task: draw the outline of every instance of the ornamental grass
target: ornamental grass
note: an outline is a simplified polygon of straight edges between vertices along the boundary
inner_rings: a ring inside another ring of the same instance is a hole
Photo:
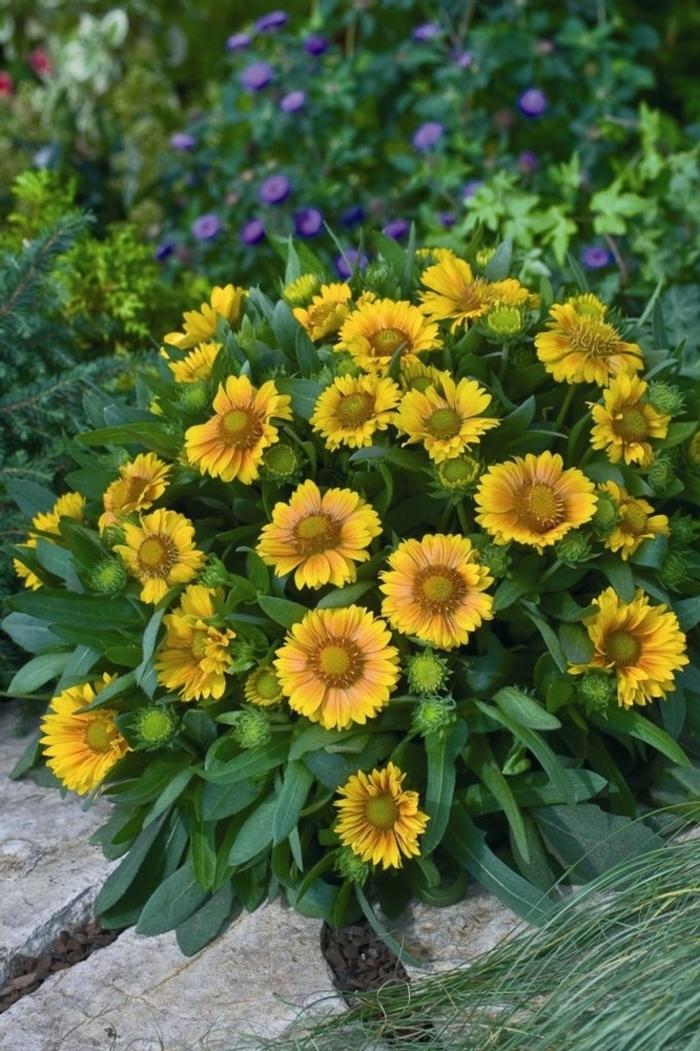
[[[660,844],[665,827],[643,818],[650,806],[699,794],[700,684],[693,636],[700,621],[698,371],[668,339],[654,301],[634,320],[590,293],[575,262],[559,285],[522,283],[510,244],[465,247],[462,259],[445,249],[404,249],[380,234],[372,245],[374,262],[339,286],[307,246],[281,245],[287,268],[277,297],[255,288],[218,287],[164,339],[160,355],[136,380],[138,404],[91,400],[92,428],[69,445],[76,462],[60,498],[30,483],[15,488],[32,524],[14,559],[26,590],[10,599],[5,631],[33,655],[11,684],[14,695],[40,695],[51,687],[37,747],[19,765],[26,771],[39,753],[60,784],[91,799],[100,792],[114,803],[114,813],[96,838],[109,857],[122,859],[96,901],[103,925],[154,934],[175,928],[183,952],[197,952],[237,914],[279,894],[298,911],[338,926],[365,914],[378,929],[415,897],[435,905],[458,901],[475,878],[531,922],[545,922],[556,905],[548,891],[565,870],[572,882],[587,882],[620,858]]]

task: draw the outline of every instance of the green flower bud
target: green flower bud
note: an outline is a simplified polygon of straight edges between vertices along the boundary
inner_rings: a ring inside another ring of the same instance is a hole
[[[554,551],[557,558],[570,567],[580,564],[588,560],[592,554],[590,541],[587,535],[579,531],[572,531],[555,544]]]
[[[522,369],[536,363],[538,359],[530,346],[524,345],[513,348],[510,354],[510,363],[513,368],[518,369]]]
[[[441,731],[453,723],[456,718],[455,710],[456,706],[453,697],[430,696],[420,700],[413,714],[412,725],[413,731],[423,736]]]
[[[669,457],[662,454],[655,459],[648,471],[647,479],[651,487],[658,493],[663,493],[672,484],[676,477],[675,475],[673,462]]]
[[[314,274],[310,273],[306,273],[301,275],[293,281],[289,283],[283,288],[282,295],[286,302],[291,306],[304,306],[309,302],[320,286],[320,279]]]
[[[241,712],[233,730],[233,736],[240,746],[245,749],[252,749],[265,744],[270,740],[271,732],[269,721],[262,711],[255,709],[246,709]]]
[[[222,587],[226,586],[229,580],[229,574],[224,563],[215,554],[210,554],[207,559],[207,563],[199,578],[199,583],[207,587]]]
[[[670,520],[670,538],[672,543],[681,546],[692,546],[700,533],[700,522],[691,516],[676,513]]]
[[[700,466],[700,429],[692,437],[688,445],[687,453],[690,463],[695,466]]]
[[[420,695],[434,695],[438,693],[445,687],[449,674],[447,660],[429,648],[411,656],[408,660],[406,666],[406,676],[410,691]]]
[[[518,336],[523,332],[526,322],[526,316],[519,306],[501,303],[496,303],[488,312],[480,325],[481,329],[487,337],[501,342],[505,342]]]
[[[678,552],[670,552],[666,557],[659,570],[659,576],[662,583],[667,587],[675,589],[687,579],[689,571],[688,562],[682,553]]]
[[[478,558],[482,565],[489,570],[490,574],[496,578],[506,577],[510,569],[511,561],[507,547],[501,546],[491,543],[487,543],[478,550]]]
[[[493,257],[496,251],[495,247],[481,248],[476,254],[475,258],[475,262],[477,266],[483,269]]]
[[[602,492],[598,494],[598,500],[596,510],[592,521],[593,529],[598,536],[603,537],[612,532],[620,520],[620,512],[617,504],[608,493]]]
[[[101,539],[108,547],[112,548],[119,544],[124,544],[126,538],[124,529],[122,525],[109,525],[101,532]]]
[[[261,472],[266,479],[278,482],[290,482],[297,479],[303,463],[303,458],[297,447],[286,442],[280,441],[266,449],[263,455],[261,467]]]
[[[481,462],[473,457],[465,454],[441,462],[435,469],[435,473],[438,482],[441,487],[451,493],[458,492],[467,492],[473,490],[479,478],[482,468]]]
[[[684,408],[684,397],[681,391],[675,386],[664,382],[659,381],[650,383],[647,397],[652,406],[659,412],[672,416],[680,414]]]
[[[370,866],[357,855],[349,848],[342,848],[336,856],[335,864],[335,868],[338,874],[344,879],[349,880],[362,886],[366,881],[370,872]]]
[[[177,731],[179,724],[179,720],[169,707],[158,705],[151,705],[137,712],[133,724],[133,734],[142,744],[154,747],[163,745],[169,741]]]
[[[393,296],[396,289],[397,280],[393,270],[386,261],[380,259],[370,263],[365,272],[363,282],[365,290],[369,290],[374,292],[381,296]]]
[[[510,750],[502,769],[502,773],[506,776],[515,776],[521,773],[525,772],[531,768],[531,761],[524,747],[518,743],[514,743]]]
[[[205,408],[210,405],[211,399],[207,383],[203,381],[197,381],[190,383],[181,384],[178,391],[178,400],[186,410],[193,411],[197,411]]]
[[[617,699],[617,684],[616,677],[602,670],[593,669],[583,674],[578,683],[578,696],[585,710],[590,714],[603,713]]]
[[[92,590],[104,595],[115,595],[122,591],[128,581],[128,574],[122,562],[113,558],[106,558],[101,561],[89,572],[89,584]]]

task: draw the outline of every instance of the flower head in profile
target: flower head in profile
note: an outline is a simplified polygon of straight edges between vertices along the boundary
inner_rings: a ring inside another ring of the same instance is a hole
[[[621,375],[611,381],[603,393],[603,404],[595,404],[590,408],[594,423],[591,432],[591,446],[597,450],[604,450],[610,462],[617,463],[623,460],[628,464],[636,463],[647,468],[653,461],[654,454],[651,439],[664,439],[667,435],[671,417],[656,410],[646,398],[647,383],[635,376]]]
[[[327,448],[334,450],[343,446],[354,448],[371,446],[375,432],[384,430],[395,421],[395,411],[401,396],[399,388],[392,379],[375,374],[356,376],[347,375],[339,376],[321,393],[316,402],[311,420],[312,428],[324,438]]]
[[[385,594],[381,611],[394,629],[405,635],[414,636],[441,649],[450,649],[467,643],[471,634],[486,620],[492,619],[493,598],[484,592],[494,582],[487,570],[479,563],[478,554],[467,537],[437,534],[403,541],[388,559],[390,569],[382,573],[381,591]]]
[[[108,486],[103,495],[104,512],[100,517],[98,525],[101,531],[111,525],[115,525],[123,515],[149,509],[164,493],[168,483],[171,466],[162,461],[153,453],[139,454],[132,460],[120,467],[119,477]]]
[[[164,338],[165,343],[181,349],[189,349],[203,342],[211,341],[215,335],[219,320],[223,319],[234,325],[239,320],[246,291],[230,284],[224,286],[215,286],[212,290],[209,303],[202,303],[199,311],[188,311],[183,316],[183,332],[168,333]]]
[[[616,328],[605,319],[608,308],[591,293],[574,297],[561,304],[555,304],[550,308],[546,331],[536,335],[535,342],[538,358],[557,382],[578,383],[593,383],[603,387],[614,377],[631,374],[643,368],[642,349],[635,343],[624,341]]]
[[[605,669],[616,676],[619,706],[645,705],[658,698],[662,698],[674,689],[674,673],[688,664],[685,636],[680,629],[677,616],[664,605],[651,605],[648,597],[638,589],[632,602],[626,604],[611,587],[603,591],[593,602],[597,612],[583,620],[594,648],[590,660],[585,663],[571,665],[568,670],[572,674],[580,674],[592,669]]]
[[[669,519],[664,515],[655,515],[652,505],[642,498],[632,496],[622,487],[612,481],[601,483],[598,488],[600,493],[605,493],[610,497],[617,512],[618,519],[613,529],[604,538],[605,547],[614,552],[619,552],[623,561],[628,560],[639,548],[644,541],[658,535],[669,536]]]
[[[333,283],[320,286],[319,293],[313,296],[311,303],[308,307],[298,307],[293,310],[293,314],[305,330],[310,339],[319,341],[338,332],[349,313],[352,295],[350,287],[347,283]]]
[[[115,546],[114,550],[123,560],[130,574],[141,583],[140,597],[143,602],[156,604],[162,599],[170,587],[190,582],[204,565],[206,555],[195,547],[194,526],[183,514],[170,510],[160,509],[141,517],[139,524],[124,523],[125,542]]]
[[[59,497],[49,511],[36,514],[32,520],[28,536],[24,544],[20,545],[20,549],[32,550],[36,548],[39,535],[46,534],[53,536],[60,536],[60,520],[65,517],[80,522],[84,519],[86,500],[83,495],[75,492],[70,492]],[[15,557],[13,561],[13,567],[16,574],[23,582],[25,587],[36,591],[43,586],[42,581],[33,570],[22,561],[21,557]]]
[[[53,698],[41,724],[41,744],[47,765],[66,788],[84,796],[100,786],[111,769],[130,749],[116,724],[116,712],[107,708],[84,712],[79,711],[90,704],[114,677],[104,674],[102,681],[88,682],[68,688]]]
[[[396,301],[388,299],[380,299],[364,303],[352,312],[341,328],[339,339],[335,346],[336,351],[347,351],[353,358],[358,366],[368,371],[387,371],[395,352],[399,351],[402,358],[413,359],[423,352],[437,349],[442,345],[438,336],[437,325],[429,321],[421,310],[407,301]]]
[[[277,673],[272,663],[264,663],[255,668],[245,679],[244,694],[245,700],[249,703],[262,708],[272,707],[278,704],[284,696]]]
[[[547,451],[537,455],[531,454],[489,467],[482,477],[476,493],[477,522],[492,535],[496,544],[503,545],[513,541],[535,547],[539,551],[559,541],[571,530],[583,525],[592,518],[596,508],[596,498],[593,483],[577,468],[564,469],[562,457]]]
[[[226,685],[226,673],[231,663],[229,647],[236,633],[216,625],[217,605],[223,601],[223,590],[191,584],[185,591],[178,606],[164,618],[166,635],[158,650],[155,665],[159,682],[170,690],[178,691],[183,701],[218,699],[222,698]]]
[[[491,403],[491,395],[474,380],[464,378],[456,382],[446,373],[435,385],[429,387],[423,392],[415,389],[407,392],[402,399],[396,419],[396,427],[407,436],[405,444],[422,442],[431,459],[438,463],[460,455],[471,446],[479,442],[482,435],[499,424],[499,420],[482,415]]]
[[[194,383],[208,378],[211,374],[214,363],[221,348],[221,343],[207,342],[198,345],[179,361],[170,361],[168,366],[176,383]]]
[[[281,686],[293,710],[328,729],[344,729],[356,723],[363,724],[386,706],[400,676],[398,651],[390,644],[391,638],[384,622],[365,609],[352,605],[344,608],[311,610],[291,628],[283,645],[277,650],[275,664]]]
[[[451,331],[455,331],[460,325],[482,316],[493,303],[498,302],[508,305],[517,306],[526,303],[529,297],[528,290],[515,279],[510,278],[494,282],[475,276],[469,263],[450,253],[442,255],[438,262],[426,268],[421,275],[421,282],[427,290],[421,293],[422,309],[433,320],[452,320]]]
[[[376,511],[353,490],[334,488],[322,494],[315,482],[308,479],[297,487],[287,503],[277,503],[272,512],[272,521],[262,529],[257,551],[265,563],[274,567],[276,574],[282,576],[295,570],[294,582],[297,587],[318,588],[330,583],[339,588],[356,579],[356,563],[366,561],[369,557],[367,549],[373,539],[381,533],[381,524]]]
[[[385,869],[402,867],[403,857],[410,858],[421,855],[417,839],[425,830],[429,817],[419,810],[419,794],[403,788],[405,774],[390,761],[384,769],[375,769],[369,774],[359,770],[338,791],[340,798],[333,804],[340,810],[335,829],[341,841],[363,860],[381,866]]]
[[[253,386],[246,375],[236,377],[230,376],[220,385],[213,403],[214,415],[206,423],[190,427],[185,434],[187,460],[202,472],[229,482],[235,479],[246,485],[257,479],[264,450],[278,440],[278,432],[271,419],[290,420],[292,416],[289,397],[278,393],[274,381],[266,381],[259,389]]]

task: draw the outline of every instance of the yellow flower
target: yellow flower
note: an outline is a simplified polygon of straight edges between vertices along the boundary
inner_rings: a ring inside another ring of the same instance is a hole
[[[149,509],[154,502],[162,496],[167,486],[171,466],[162,461],[154,453],[138,454],[135,459],[121,466],[119,478],[110,484],[103,495],[104,512],[100,517],[98,524],[100,531],[118,522],[120,517],[133,512],[138,512]]]
[[[232,283],[225,286],[215,286],[212,290],[209,303],[203,303],[198,311],[185,312],[183,319],[184,332],[174,332],[164,336],[164,342],[180,349],[188,349],[200,343],[210,341],[215,335],[219,320],[224,319],[233,325],[238,321],[246,293],[244,289],[235,287]]]
[[[491,402],[491,395],[474,380],[463,378],[456,383],[449,375],[445,374],[438,385],[429,386],[424,393],[419,390],[411,390],[404,395],[397,414],[396,425],[399,430],[408,436],[405,444],[422,442],[431,459],[438,463],[460,455],[469,447],[479,442],[482,435],[489,430],[498,426],[499,420],[481,416]]]
[[[400,399],[400,391],[394,380],[374,374],[354,377],[349,375],[339,376],[321,393],[316,402],[311,422],[312,428],[324,438],[327,448],[334,450],[343,445],[353,448],[371,446],[374,432],[386,429],[394,420],[396,407]]]
[[[425,393],[430,386],[438,387],[445,377],[450,377],[450,373],[426,364],[417,359],[412,361],[402,360],[400,368],[399,380],[403,389],[407,391],[416,390]]]
[[[143,602],[156,604],[162,599],[170,587],[187,583],[195,577],[204,564],[205,555],[194,546],[194,526],[185,516],[171,510],[159,509],[141,518],[139,525],[124,522],[125,544],[114,546],[114,551],[123,559],[130,574],[142,584],[140,597]]]
[[[490,282],[480,277],[475,277],[469,263],[451,254],[442,257],[436,264],[425,269],[420,280],[429,291],[421,293],[422,308],[429,317],[439,320],[452,319],[451,332],[455,331],[458,326],[484,314],[490,305],[497,301],[504,304],[516,306],[528,302],[529,292],[516,280],[511,278],[495,282]]]
[[[515,541],[535,547],[538,551],[557,542],[572,529],[577,528],[590,520],[594,514],[597,500],[592,482],[577,468],[564,469],[562,457],[548,451],[537,455],[531,454],[491,466],[482,477],[475,498],[479,512],[476,519],[493,537],[496,544],[503,545]]]
[[[310,301],[313,295],[319,287],[319,279],[315,273],[304,273],[294,280],[284,286],[282,293],[283,298],[292,306],[302,306]]]
[[[407,301],[394,301],[389,298],[365,303],[354,311],[343,324],[335,351],[348,351],[359,367],[369,371],[384,371],[388,368],[395,353],[400,350],[402,357],[410,360],[420,353],[438,348],[442,345],[438,335],[437,325],[429,321],[421,310]]]
[[[244,697],[247,702],[263,708],[275,706],[283,697],[283,691],[273,664],[262,664],[252,671],[246,679],[244,689]]]
[[[219,388],[213,403],[215,415],[204,424],[192,426],[186,432],[186,451],[189,462],[201,471],[228,482],[237,479],[246,485],[257,479],[264,450],[278,440],[278,430],[269,422],[273,418],[291,420],[290,397],[278,393],[274,381],[267,381],[259,388],[254,388],[246,375],[236,377],[230,376]]]
[[[169,366],[176,383],[193,383],[209,377],[222,344],[214,342],[203,342],[189,352],[183,360],[170,362]]]
[[[40,740],[48,766],[65,787],[83,796],[98,787],[112,768],[130,749],[116,725],[117,712],[106,708],[80,713],[80,709],[91,703],[100,691],[112,680],[113,676],[105,674],[102,681],[92,684],[88,682],[71,687],[53,698],[41,724],[42,736]]]
[[[493,598],[483,592],[494,582],[488,570],[480,565],[476,551],[468,538],[456,535],[428,534],[420,540],[412,539],[403,541],[388,559],[390,570],[382,572],[381,590],[385,595],[381,611],[394,629],[405,635],[415,636],[441,649],[450,649],[467,643],[471,633],[492,617]]]
[[[362,771],[352,775],[344,786],[337,790],[341,798],[334,803],[340,812],[335,829],[341,841],[364,861],[381,864],[384,869],[402,867],[402,857],[410,858],[421,855],[417,839],[425,830],[429,817],[418,809],[420,800],[417,792],[402,788],[405,774],[390,761],[384,769],[375,769],[369,775]]]
[[[86,501],[85,497],[78,493],[70,492],[58,498],[50,511],[37,513],[32,520],[31,527],[26,541],[21,547],[31,550],[36,548],[38,538],[37,534],[49,534],[53,536],[60,536],[60,520],[64,517],[80,522],[83,520]],[[26,588],[37,590],[43,586],[42,580],[19,558],[13,558],[13,567],[16,574],[23,581]]]
[[[400,675],[398,651],[390,643],[390,635],[384,622],[363,608],[352,605],[344,608],[312,610],[290,629],[284,644],[276,651],[275,664],[281,686],[293,710],[328,729],[343,729],[355,723],[363,724],[386,706]]]
[[[163,618],[167,633],[158,651],[155,665],[159,682],[169,689],[179,691],[182,701],[219,699],[223,696],[226,685],[225,675],[230,665],[229,644],[235,637],[234,631],[217,627],[210,622],[216,615],[215,603],[223,601],[223,589],[211,589],[201,585],[191,585],[185,589],[178,608]]]
[[[534,341],[538,357],[547,371],[559,382],[564,381],[570,384],[585,382],[605,386],[612,377],[633,373],[643,367],[642,350],[637,344],[623,341],[617,329],[604,319],[606,308],[596,297],[589,294],[576,297],[562,304],[554,304],[549,311],[548,331],[537,334]]]
[[[599,491],[608,494],[614,502],[620,517],[616,526],[604,539],[605,547],[614,552],[620,552],[621,558],[625,561],[638,550],[643,541],[658,535],[668,536],[670,531],[668,518],[664,515],[654,515],[652,506],[646,500],[632,496],[623,488],[611,480],[598,486]]]
[[[603,393],[603,404],[591,405],[591,413],[594,423],[591,432],[591,446],[597,450],[604,450],[610,462],[617,463],[624,459],[626,464],[637,463],[646,468],[653,462],[653,449],[649,439],[666,438],[671,417],[658,412],[644,397],[648,384],[637,377],[621,375],[612,381]]]
[[[287,503],[278,502],[272,510],[272,522],[263,527],[256,550],[266,564],[274,566],[277,576],[283,576],[295,570],[294,582],[297,587],[319,588],[329,583],[339,587],[356,579],[356,562],[366,561],[369,557],[366,547],[383,531],[376,510],[364,502],[357,493],[349,489],[332,488],[323,494],[312,480],[306,480],[298,486]]]
[[[674,689],[674,674],[688,663],[685,635],[681,632],[676,615],[663,604],[652,606],[642,590],[638,590],[632,603],[624,603],[612,588],[607,588],[593,601],[598,611],[583,620],[595,650],[590,662],[569,666],[570,674],[579,674],[593,668],[609,670],[617,677],[618,702],[620,706],[646,705],[656,698],[662,698]]]
[[[311,303],[308,308],[298,307],[293,310],[294,315],[312,340],[318,341],[338,332],[349,313],[352,293],[350,287],[347,283],[332,283],[321,287],[319,294],[313,296]]]

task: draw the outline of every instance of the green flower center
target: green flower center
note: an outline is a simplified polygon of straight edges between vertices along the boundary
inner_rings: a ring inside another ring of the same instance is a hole
[[[520,310],[515,306],[498,306],[489,311],[487,318],[487,325],[491,332],[499,336],[510,336],[519,333],[522,327],[522,316]]]
[[[191,650],[194,657],[199,660],[206,655],[207,641],[207,633],[204,631],[195,631],[193,635],[191,643]]]
[[[449,439],[459,434],[461,428],[462,420],[458,412],[450,407],[445,407],[434,411],[427,422],[426,428],[431,435],[439,439]]]
[[[406,334],[394,328],[387,328],[379,331],[371,338],[370,342],[373,349],[379,356],[392,356],[401,345],[408,342]]]
[[[334,546],[339,536],[339,526],[326,515],[322,514],[312,514],[299,522],[294,529],[299,553],[306,555],[320,552]]]
[[[439,473],[442,481],[449,485],[468,485],[475,481],[479,472],[479,462],[475,459],[471,457],[459,457],[442,462],[439,468]]]
[[[139,731],[141,736],[145,742],[154,743],[165,739],[169,736],[173,726],[171,717],[168,712],[156,709],[151,709],[142,716],[139,725]]]
[[[347,648],[341,645],[329,644],[322,648],[319,654],[319,666],[322,672],[327,676],[335,678],[341,678],[346,676],[352,665],[352,657]]]
[[[634,663],[638,657],[641,649],[638,639],[630,632],[622,629],[610,632],[606,641],[606,655],[618,666],[624,667]]]
[[[352,427],[360,425],[370,419],[374,412],[374,399],[372,395],[366,392],[357,392],[342,398],[337,409],[337,415],[343,425]]]
[[[645,531],[647,523],[647,516],[645,512],[635,504],[631,504],[624,507],[622,514],[622,524],[627,531],[636,535],[643,533]]]
[[[420,605],[436,613],[447,613],[456,607],[463,596],[465,591],[465,586],[461,576],[453,568],[446,566],[434,566],[422,571],[416,576],[414,588],[414,597]]]
[[[415,688],[422,692],[437,690],[442,685],[445,675],[445,671],[441,662],[429,653],[415,657],[411,663],[410,672],[412,681]]]
[[[648,427],[646,418],[641,408],[637,407],[622,411],[620,418],[615,421],[615,429],[617,434],[624,439],[631,442],[643,440],[648,434]]]
[[[253,447],[263,434],[261,421],[253,411],[242,409],[231,409],[219,418],[219,434],[222,441],[236,449],[248,449]]]
[[[264,458],[265,466],[269,469],[282,476],[291,475],[296,470],[299,461],[295,450],[289,446],[283,443],[278,443],[267,450]]]
[[[390,831],[394,826],[399,813],[397,802],[388,792],[369,798],[366,803],[365,814],[367,821],[374,827],[383,831]]]
[[[275,674],[272,670],[263,670],[258,675],[255,681],[255,687],[257,692],[264,700],[269,701],[276,700],[280,694],[280,687],[279,682]]]
[[[142,569],[150,575],[165,576],[177,559],[177,553],[174,543],[170,537],[160,534],[150,536],[140,544],[137,556],[138,561]]]
[[[562,504],[561,499],[551,486],[545,483],[535,482],[527,489],[524,502],[524,517],[529,528],[539,532],[543,532],[551,528],[561,520],[562,510]]]
[[[85,739],[88,746],[93,752],[101,754],[107,752],[111,749],[114,733],[106,723],[102,720],[91,722],[86,731]]]

